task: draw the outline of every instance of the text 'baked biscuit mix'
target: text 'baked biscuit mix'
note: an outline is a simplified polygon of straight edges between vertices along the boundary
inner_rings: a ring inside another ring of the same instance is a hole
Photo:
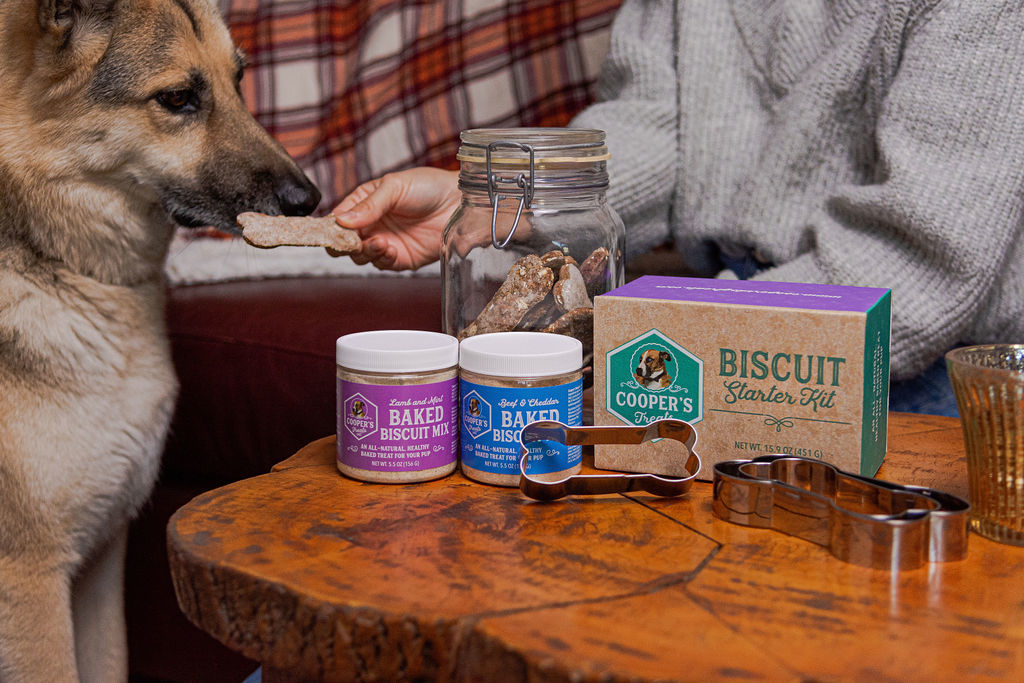
[[[823,460],[849,471],[873,476],[885,455],[888,405],[891,296],[889,289],[808,284],[644,276],[595,299],[595,425],[644,424],[669,417],[693,423],[698,435],[695,449],[704,461],[700,479],[710,480],[714,463],[766,454],[791,454]],[[603,445],[595,447],[595,467],[680,476],[684,464],[670,442],[657,442],[644,449]]]
[[[413,330],[375,330],[344,335],[336,341],[337,375],[336,385],[337,449],[337,467],[342,474],[365,481],[410,483],[440,478],[455,471],[458,454],[458,386],[457,382],[458,342],[454,337],[433,332]]]

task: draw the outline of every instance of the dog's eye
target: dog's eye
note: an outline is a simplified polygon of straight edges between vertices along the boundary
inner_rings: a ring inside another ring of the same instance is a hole
[[[180,114],[187,114],[197,112],[199,105],[199,100],[198,96],[194,90],[187,88],[182,89],[170,90],[159,92],[155,98],[158,104],[159,104],[171,113]]]

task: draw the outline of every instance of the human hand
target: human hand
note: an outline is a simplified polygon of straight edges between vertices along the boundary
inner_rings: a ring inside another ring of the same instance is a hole
[[[340,225],[358,231],[363,241],[359,251],[350,255],[356,264],[371,263],[380,270],[401,270],[414,269],[437,260],[441,252],[442,233],[449,218],[462,200],[458,186],[458,172],[424,167],[388,174],[360,185],[332,211]]]

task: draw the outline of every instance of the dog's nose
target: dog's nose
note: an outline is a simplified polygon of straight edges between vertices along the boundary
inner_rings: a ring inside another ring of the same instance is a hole
[[[304,176],[287,178],[280,184],[275,192],[282,214],[289,216],[302,216],[310,214],[319,204],[321,197],[319,190]]]

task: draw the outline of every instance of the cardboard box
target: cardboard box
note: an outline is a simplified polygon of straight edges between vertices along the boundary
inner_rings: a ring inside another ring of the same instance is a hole
[[[595,299],[595,378],[594,421],[595,425],[642,424],[669,417],[690,422],[697,431],[696,451],[703,460],[700,479],[711,480],[713,463],[779,453],[822,459],[850,472],[873,476],[883,461],[887,439],[891,297],[889,289],[768,282],[644,276]],[[666,440],[642,446],[596,446],[595,466],[602,469],[684,475],[677,443]]]

